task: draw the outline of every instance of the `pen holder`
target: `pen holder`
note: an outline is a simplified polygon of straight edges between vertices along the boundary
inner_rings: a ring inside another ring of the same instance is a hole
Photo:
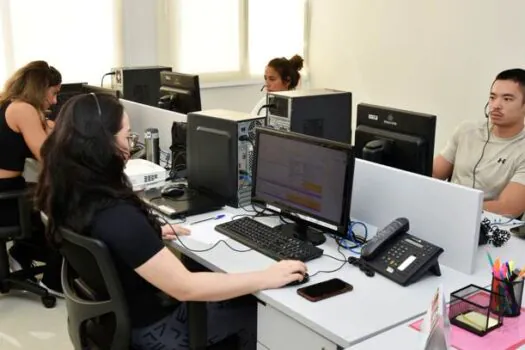
[[[502,296],[487,289],[472,284],[451,293],[448,316],[451,324],[482,337],[491,331],[500,327],[503,323],[503,318],[501,314],[493,311],[490,306],[494,297],[499,300]]]
[[[512,281],[499,278],[493,275],[492,280],[492,292],[500,295],[500,297],[494,296],[491,300],[491,309],[493,312],[500,313],[506,317],[516,317],[520,315],[521,310],[522,298],[524,285],[524,281],[522,278]]]

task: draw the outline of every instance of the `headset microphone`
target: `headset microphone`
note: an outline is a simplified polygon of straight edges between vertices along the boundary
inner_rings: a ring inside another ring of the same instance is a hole
[[[261,91],[263,91],[265,89],[266,85],[263,85],[260,90]]]
[[[489,111],[488,113],[489,102],[487,102],[484,108],[484,113],[486,118],[489,118]]]

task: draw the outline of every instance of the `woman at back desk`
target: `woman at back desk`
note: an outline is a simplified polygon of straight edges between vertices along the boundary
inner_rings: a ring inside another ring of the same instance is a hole
[[[300,75],[299,71],[303,68],[303,59],[300,55],[295,55],[289,59],[283,57],[271,59],[265,68],[264,79],[266,84],[262,87],[268,92],[288,91],[296,88],[300,80]],[[264,111],[267,103],[265,95],[256,105],[252,110],[251,115],[266,115],[266,111]]]
[[[48,122],[45,118],[46,111],[57,102],[57,95],[61,86],[61,75],[55,68],[50,66],[45,61],[33,61],[16,71],[5,84],[0,96],[0,192],[25,189],[27,185],[22,175],[26,158],[34,158],[40,161],[40,149],[52,127],[52,122]],[[43,227],[38,214],[33,215],[33,236],[25,241],[15,241],[8,254],[12,271],[30,266],[36,260],[46,262],[46,269],[40,284],[53,294],[60,295],[61,290],[60,275],[61,258],[59,254],[47,248]],[[10,226],[19,224],[18,204],[16,200],[0,201],[0,226]]]

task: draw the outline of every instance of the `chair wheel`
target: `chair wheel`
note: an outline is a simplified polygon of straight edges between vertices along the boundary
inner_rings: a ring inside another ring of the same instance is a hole
[[[46,295],[48,296],[43,296],[41,299],[43,304],[45,307],[46,308],[51,308],[55,307],[57,301],[56,297],[55,297],[51,295]]]

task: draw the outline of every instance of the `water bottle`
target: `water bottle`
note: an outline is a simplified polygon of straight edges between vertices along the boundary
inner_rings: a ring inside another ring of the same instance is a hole
[[[149,128],[145,130],[145,137],[144,135],[145,142],[146,158],[147,160],[160,165],[160,160],[159,137],[159,132],[157,128]]]

